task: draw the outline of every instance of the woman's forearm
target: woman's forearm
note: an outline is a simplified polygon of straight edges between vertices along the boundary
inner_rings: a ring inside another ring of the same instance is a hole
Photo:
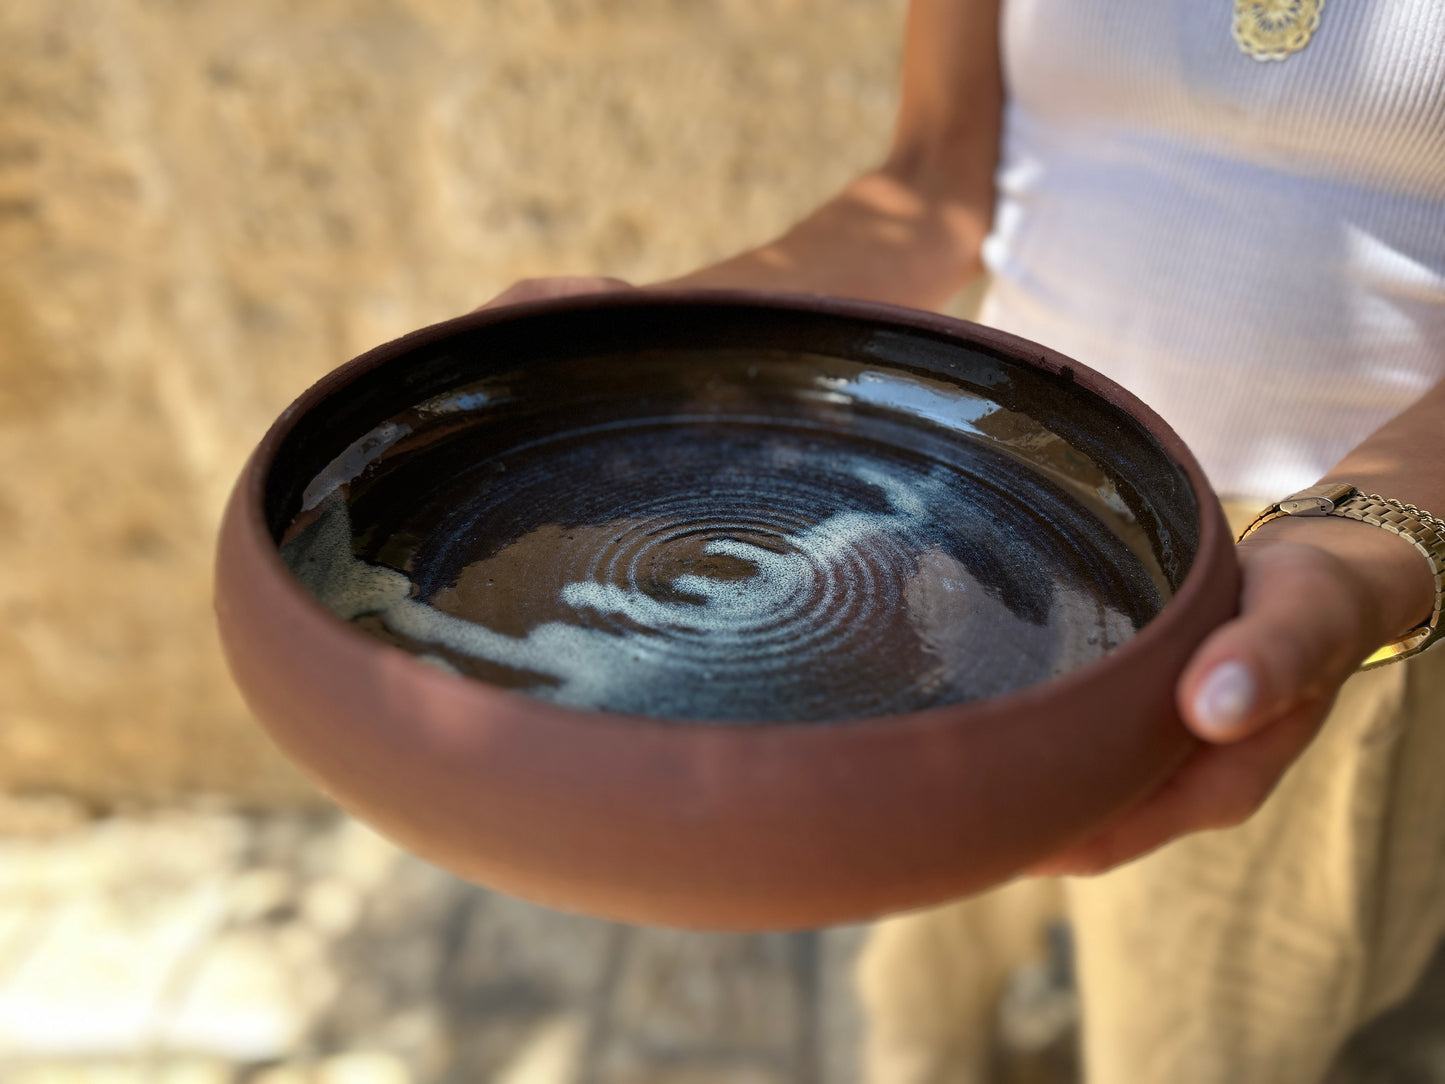
[[[1408,408],[1359,444],[1326,475],[1325,481],[1347,481],[1363,490],[1374,492],[1424,508],[1438,515],[1445,515],[1445,381],[1441,381]]]
[[[874,300],[924,308],[938,308],[980,272],[979,251],[989,223],[985,209],[926,194],[902,178],[882,168],[861,177],[782,236],[752,250],[661,285],[782,290]]]
[[[930,308],[941,305],[980,271],[980,249],[991,223],[1004,93],[998,51],[999,0],[911,0],[905,33],[901,100],[891,149],[883,166],[862,176],[785,234],[757,248],[662,285],[768,289],[828,294]]]
[[[1350,565],[1377,612],[1380,627],[1374,637],[1380,643],[1398,637],[1426,620],[1433,607],[1435,586],[1427,563],[1410,542],[1383,530],[1341,518],[1282,517],[1263,526],[1256,539],[1306,543],[1327,549]],[[1321,480],[1348,483],[1367,493],[1373,493],[1422,508],[1440,519],[1445,516],[1445,387],[1443,380],[1408,408],[1355,447]]]

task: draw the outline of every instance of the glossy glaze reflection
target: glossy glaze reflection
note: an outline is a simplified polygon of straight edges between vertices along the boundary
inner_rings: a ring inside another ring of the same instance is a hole
[[[349,446],[309,483],[282,552],[299,579],[337,615],[442,667],[572,706],[685,720],[815,721],[895,714],[987,697],[1034,684],[1098,658],[1156,614],[1170,588],[1154,550],[1103,469],[1063,439],[979,391],[913,373],[834,358],[741,351],[712,351],[695,355],[573,360],[507,373],[437,396],[392,417]]]

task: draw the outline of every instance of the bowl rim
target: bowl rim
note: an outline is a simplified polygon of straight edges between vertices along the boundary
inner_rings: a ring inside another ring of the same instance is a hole
[[[364,656],[407,669],[408,679],[472,702],[482,712],[500,695],[529,713],[561,724],[673,730],[678,733],[725,732],[744,740],[751,735],[797,732],[835,733],[841,728],[862,732],[949,724],[975,725],[1036,710],[1039,705],[1065,699],[1150,655],[1156,643],[1189,626],[1198,602],[1213,589],[1211,553],[1232,541],[1216,495],[1191,451],[1165,421],[1133,393],[1089,367],[1042,344],[985,325],[943,314],[875,302],[826,296],[750,290],[646,287],[566,296],[482,309],[420,328],[369,350],[318,378],[276,417],[243,468],[232,503],[239,516],[236,525],[289,597]],[[455,335],[510,321],[579,310],[678,307],[763,308],[858,320],[907,333],[922,332],[994,353],[1010,361],[1064,377],[1130,415],[1186,475],[1198,510],[1199,537],[1192,562],[1179,586],[1161,608],[1135,635],[1100,657],[1057,676],[992,697],[935,706],[904,713],[850,717],[827,721],[692,720],[583,708],[553,702],[466,675],[449,673],[338,618],[302,585],[282,559],[265,515],[265,493],[278,451],[298,421],[356,379],[410,351]]]

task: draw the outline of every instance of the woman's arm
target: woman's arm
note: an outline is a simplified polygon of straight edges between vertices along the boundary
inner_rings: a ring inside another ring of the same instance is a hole
[[[979,252],[991,222],[1003,100],[998,44],[999,0],[913,0],[908,11],[903,53],[901,98],[892,147],[883,165],[861,177],[779,238],[723,262],[658,285],[785,290],[876,300],[924,308],[939,307],[981,270]]]
[[[779,238],[715,264],[656,286],[761,289],[843,296],[928,308],[937,307],[972,280],[980,270],[980,249],[991,223],[1003,99],[998,43],[999,0],[912,0],[908,11],[903,52],[901,97],[892,146],[883,164],[860,177]],[[488,306],[627,287],[616,279],[578,277],[523,280],[489,302]]]
[[[1421,624],[1432,613],[1435,585],[1427,564],[1412,545],[1392,533],[1343,518],[1318,519],[1285,517],[1264,525],[1243,545],[1262,545],[1270,541],[1324,544],[1354,568],[1370,598],[1374,627],[1365,630],[1365,654]],[[1441,381],[1410,407],[1366,439],[1326,474],[1322,482],[1348,482],[1364,492],[1379,494],[1445,516],[1445,454],[1440,441],[1445,432],[1445,381]]]

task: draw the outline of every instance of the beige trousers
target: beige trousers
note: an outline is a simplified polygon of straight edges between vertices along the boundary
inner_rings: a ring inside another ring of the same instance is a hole
[[[979,897],[878,923],[859,963],[860,989],[869,1019],[866,1084],[973,1084],[984,1080],[998,998],[1013,968],[1043,953],[1045,927],[1065,912],[1073,925],[1083,1014],[1083,1054],[1087,1084],[1317,1084],[1351,1031],[1409,993],[1445,930],[1445,647],[1400,664],[1356,675],[1346,684],[1325,726],[1261,810],[1242,827],[1188,836],[1139,861],[1095,878],[1021,880]]]

